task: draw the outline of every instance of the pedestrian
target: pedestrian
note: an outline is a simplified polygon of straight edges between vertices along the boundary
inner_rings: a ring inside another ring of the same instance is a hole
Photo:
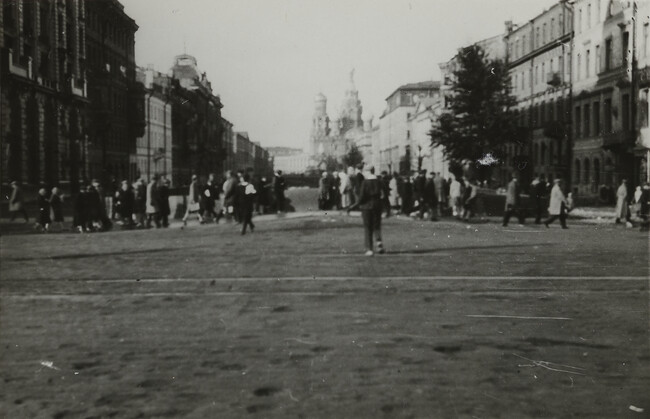
[[[201,214],[201,207],[200,203],[201,195],[201,191],[197,175],[193,174],[191,178],[191,182],[188,189],[188,202],[186,212],[183,218],[183,227],[187,226],[187,220],[191,214],[196,214],[198,218],[200,224],[205,223]]]
[[[385,212],[385,217],[388,218],[391,216],[391,206],[389,196],[390,198],[390,184],[391,180],[390,176],[386,171],[382,171],[380,179],[382,186],[382,207]]]
[[[561,179],[555,179],[553,187],[550,194],[550,199],[548,211],[549,213],[549,218],[543,223],[548,229],[550,224],[559,218],[562,228],[567,229],[566,221],[567,215],[567,211],[569,207],[567,200],[562,190],[562,183]]]
[[[53,223],[57,223],[59,226],[59,230],[63,232],[64,226],[63,227],[64,220],[62,205],[62,195],[60,189],[56,187],[51,190],[50,205],[53,217],[52,218]]]
[[[37,202],[39,209],[39,216],[38,221],[36,225],[37,229],[39,226],[42,232],[48,232],[51,222],[50,211],[51,209],[50,202],[47,196],[47,192],[45,188],[41,188],[38,192]]]
[[[462,217],[464,221],[468,221],[474,216],[475,212],[476,203],[478,194],[479,182],[473,181],[467,178],[465,181],[465,193],[463,205],[463,215]]]
[[[264,214],[267,212],[269,205],[269,187],[266,176],[261,176],[255,186],[257,192],[256,211],[258,215]]]
[[[241,234],[245,235],[247,227],[249,225],[251,233],[254,231],[254,225],[252,221],[256,191],[253,184],[249,183],[250,179],[250,175],[247,173],[243,175],[242,180],[237,187],[236,198],[237,207],[241,216],[239,218],[242,223],[242,229]]]
[[[234,205],[235,195],[236,189],[239,182],[238,178],[234,172],[229,169],[226,174],[226,179],[222,187],[223,191],[223,208],[225,215],[227,221],[231,221],[233,217],[237,218],[234,209]]]
[[[445,189],[446,191],[445,179],[441,176],[440,172],[437,172],[434,177],[434,185],[437,197],[437,202],[438,204],[436,210],[438,217],[442,217],[444,214],[446,202],[446,198]]]
[[[146,194],[147,186],[143,177],[137,180],[134,186],[134,212],[136,219],[136,227],[144,227],[146,219]]]
[[[650,183],[645,183],[642,189],[642,192],[639,198],[640,206],[639,215],[642,220],[640,227],[640,231],[648,231],[650,228]]]
[[[285,208],[285,195],[286,183],[281,170],[279,170],[275,173],[274,178],[273,187],[277,213],[279,214],[283,212]]]
[[[169,179],[163,178],[158,192],[159,196],[160,219],[161,221],[162,227],[166,228],[169,227],[169,217],[171,214],[171,210],[169,202],[170,190],[170,185],[171,183]]]
[[[454,175],[452,182],[451,180],[449,195],[450,205],[452,208],[452,214],[454,217],[461,218],[462,214],[462,185],[459,180],[458,175]]]
[[[414,200],[418,207],[418,218],[423,220],[423,216],[426,209],[425,198],[426,174],[426,170],[420,170],[417,174],[413,182],[413,192]]]
[[[101,225],[101,229],[104,231],[110,230],[112,227],[112,222],[108,214],[107,207],[105,192],[104,188],[99,181],[95,179],[93,182],[93,187],[95,190],[97,195],[96,196],[98,202],[97,205],[97,211],[99,223]]]
[[[217,224],[220,218],[219,214],[215,210],[215,200],[218,196],[215,185],[214,174],[210,173],[207,181],[203,188],[203,191],[201,197],[203,212],[204,220],[207,220],[208,216]]]
[[[24,203],[24,199],[21,187],[17,181],[12,181],[11,183],[12,191],[10,197],[9,203],[10,221],[13,222],[17,214],[21,214],[25,219],[25,223],[29,223],[29,219]]]
[[[413,185],[410,176],[402,176],[402,188],[400,192],[401,202],[401,213],[405,215],[409,216],[412,210],[413,206]]]
[[[341,209],[347,209],[351,203],[349,194],[351,190],[350,178],[348,174],[344,169],[339,174],[339,192],[341,199]]]
[[[354,177],[352,178],[354,179],[353,186],[353,191],[355,198],[355,202],[358,202],[360,195],[361,185],[364,179],[363,171],[363,167],[364,167],[363,163],[361,163],[357,165]]]
[[[123,226],[130,227],[134,225],[133,215],[135,196],[130,184],[127,180],[123,180],[120,188],[115,195],[115,209],[118,215],[118,219]]]
[[[424,190],[424,199],[427,209],[429,216],[429,221],[438,221],[438,215],[437,211],[438,205],[438,197],[436,187],[435,176],[435,172],[429,172],[427,176],[426,182]]]
[[[161,228],[160,213],[160,199],[158,183],[159,183],[159,179],[157,174],[154,174],[147,186],[146,195],[146,213],[147,217],[146,224],[146,228],[151,228],[152,220],[155,224],[156,228]]]
[[[318,207],[319,210],[328,210],[328,205],[330,189],[330,185],[328,177],[328,173],[324,170],[319,181]]]
[[[101,214],[100,197],[98,192],[94,185],[99,181],[93,179],[91,184],[88,185],[86,189],[86,196],[85,201],[87,218],[86,221],[86,226],[88,231],[99,231],[102,229],[101,218]]]
[[[531,192],[534,197],[535,201],[535,209],[536,213],[535,224],[541,224],[541,220],[544,214],[544,203],[547,190],[546,181],[545,183],[544,177],[537,176],[531,184]]]
[[[375,175],[375,171],[374,167],[370,167],[367,175],[362,182],[360,189],[359,199],[354,205],[361,210],[364,227],[365,237],[365,256],[372,256],[374,253],[374,245],[373,238],[376,239],[376,252],[381,254],[385,252],[382,240],[381,229],[381,221],[382,207],[381,203],[382,195],[382,189],[380,181]]]
[[[615,213],[616,217],[615,222],[617,224],[621,223],[621,219],[626,219],[624,220],[629,221],[627,196],[628,196],[627,184],[627,180],[623,179],[620,185],[617,190],[616,195],[617,199]]]
[[[399,201],[399,187],[400,189],[399,180],[399,176],[397,172],[394,172],[390,179],[389,186],[389,198],[390,206],[394,209],[399,213],[400,202]]]
[[[88,220],[89,216],[88,212],[86,188],[82,181],[79,186],[79,191],[75,197],[74,208],[73,223],[73,227],[79,231],[79,233],[83,233],[88,231]]]
[[[524,217],[523,212],[520,207],[521,201],[520,192],[521,194],[519,183],[516,175],[512,175],[512,179],[508,185],[506,193],[506,198],[503,222],[503,227],[507,227],[510,217],[514,214],[516,214],[519,220],[519,224],[522,225],[524,224]]]

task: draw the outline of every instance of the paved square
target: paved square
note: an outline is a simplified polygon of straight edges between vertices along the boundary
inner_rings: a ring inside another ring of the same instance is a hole
[[[254,234],[242,236],[234,225],[225,225],[81,235],[67,234],[1,236],[0,343],[1,410],[9,417],[430,417],[643,417],[650,409],[650,355],[648,325],[648,236],[619,227],[572,224],[568,230],[530,225],[504,229],[494,222],[468,225],[449,221],[432,223],[390,218],[383,226],[388,254],[369,258],[361,255],[363,240],[359,217],[314,215],[309,217],[260,220]]]

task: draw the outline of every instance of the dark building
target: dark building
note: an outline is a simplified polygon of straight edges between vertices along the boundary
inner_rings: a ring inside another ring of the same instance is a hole
[[[211,85],[207,78],[206,74],[198,71],[196,59],[192,56],[184,54],[175,57],[175,62],[171,70],[172,75],[170,96],[172,104],[172,177],[176,185],[190,184],[191,174],[206,175],[210,173],[219,174],[223,172],[225,159],[227,151],[222,143],[224,126],[221,116],[222,105],[219,96],[213,95]]]
[[[90,101],[89,154],[89,177],[99,178],[105,183],[123,179],[134,180],[138,165],[129,158],[136,153],[136,139],[144,134],[145,123],[144,114],[144,86],[136,81],[136,68],[134,52],[134,37],[138,27],[133,19],[126,15],[122,5],[116,0],[93,0],[86,3],[88,97]]]
[[[2,54],[0,72],[0,113],[1,117],[0,134],[0,143],[2,155],[1,173],[2,183],[16,180],[31,186],[45,185],[50,186],[55,184],[76,189],[78,180],[88,175],[88,134],[86,110],[88,106],[86,77],[86,2],[79,0],[56,1],[52,0],[21,1],[17,0],[3,0],[0,10],[0,50]]]

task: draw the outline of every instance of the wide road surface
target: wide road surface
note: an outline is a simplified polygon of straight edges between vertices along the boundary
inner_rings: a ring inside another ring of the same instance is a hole
[[[449,221],[434,223],[389,219],[383,230],[389,254],[368,258],[361,256],[362,236],[359,217],[321,216],[260,220],[253,235],[240,236],[235,226],[225,225],[80,235],[68,234],[4,236],[0,238],[0,411],[7,417],[197,417],[303,417],[307,418],[416,417],[506,418],[535,417],[647,417],[650,410],[650,362],[648,300],[648,236],[621,227],[572,224],[569,230],[531,226],[503,228],[494,222],[468,225]]]

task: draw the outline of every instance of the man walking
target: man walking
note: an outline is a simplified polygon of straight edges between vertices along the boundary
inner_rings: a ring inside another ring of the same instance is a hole
[[[26,210],[24,206],[24,200],[21,188],[17,181],[11,182],[12,192],[10,197],[9,204],[10,220],[13,222],[17,214],[21,214],[25,218],[25,223],[29,223],[29,219]]]
[[[203,193],[201,197],[203,204],[203,214],[205,220],[209,215],[215,223],[218,223],[220,216],[215,210],[215,199],[218,198],[218,193],[214,183],[214,174],[210,173],[207,180],[206,184],[203,189]]]
[[[548,209],[550,217],[543,224],[549,229],[549,224],[559,218],[562,228],[567,229],[566,221],[568,205],[567,200],[561,188],[561,179],[554,179],[554,185],[551,191],[549,207]]]
[[[191,182],[189,186],[188,195],[188,200],[187,209],[185,214],[183,218],[183,226],[187,226],[187,221],[191,213],[192,214],[196,214],[199,220],[200,224],[203,224],[204,222],[201,212],[200,198],[201,194],[197,175],[193,174],[191,178]]]
[[[381,222],[382,206],[381,202],[382,188],[380,181],[375,175],[375,171],[374,167],[370,167],[369,172],[362,183],[360,189],[359,200],[355,203],[354,207],[359,207],[362,213],[363,225],[364,223],[366,257],[374,255],[373,237],[376,239],[377,253],[381,254],[385,252],[383,245],[381,233]]]
[[[147,186],[146,193],[146,213],[147,215],[146,228],[151,228],[151,224],[152,220],[155,222],[156,228],[160,228],[161,225],[160,220],[160,204],[158,182],[158,175],[154,175]]]
[[[506,196],[505,209],[503,221],[503,227],[507,227],[510,217],[514,214],[516,214],[519,220],[519,224],[522,225],[524,224],[524,218],[520,206],[520,187],[516,176],[514,174],[511,181],[508,185]]]
[[[236,206],[239,212],[239,218],[242,224],[242,230],[241,234],[245,235],[247,227],[249,225],[251,233],[254,231],[254,225],[252,221],[256,191],[253,185],[249,183],[250,179],[250,175],[246,173],[242,176],[242,180],[237,187],[236,194]]]
[[[544,201],[546,193],[547,187],[546,183],[543,177],[537,176],[531,184],[531,191],[534,196],[535,200],[535,205],[536,213],[535,224],[541,224],[541,219],[543,215],[544,211]]]
[[[279,214],[284,211],[285,203],[285,195],[286,183],[281,170],[278,170],[275,174],[274,178],[273,187],[275,197],[277,214]]]

